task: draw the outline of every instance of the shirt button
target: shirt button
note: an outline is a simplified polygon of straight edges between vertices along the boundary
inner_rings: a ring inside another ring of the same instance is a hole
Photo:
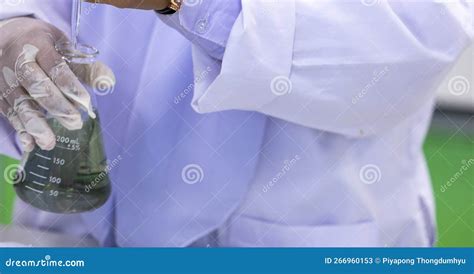
[[[208,28],[208,20],[203,18],[204,19],[199,19],[196,23],[196,30],[199,34],[203,34],[207,32]]]

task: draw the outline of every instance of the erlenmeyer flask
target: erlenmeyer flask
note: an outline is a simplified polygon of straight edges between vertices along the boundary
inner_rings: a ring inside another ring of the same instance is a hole
[[[22,170],[19,170],[18,175],[21,180],[16,180],[15,189],[18,196],[26,202],[42,210],[58,213],[78,213],[93,210],[103,205],[107,200],[111,191],[106,158],[104,152],[99,118],[96,110],[97,117],[93,120],[86,112],[82,112],[83,124],[83,129],[71,131],[65,128],[53,118],[47,120],[56,136],[56,147],[50,151],[45,151],[36,146],[33,151],[24,155],[22,163]],[[88,62],[93,61],[97,52],[94,48],[82,45],[80,54],[71,44],[56,45],[58,50],[69,62]],[[96,105],[94,93],[89,91],[94,105]]]
[[[25,155],[22,164],[23,170],[21,175],[23,179],[15,185],[16,194],[24,201],[42,210],[58,213],[75,213],[88,211],[98,208],[106,202],[110,194],[111,190],[106,160],[102,144],[99,120],[88,118],[84,121],[84,125],[81,130],[69,131],[52,118],[47,120],[56,135],[57,146],[51,151],[45,151],[36,146],[32,152]]]

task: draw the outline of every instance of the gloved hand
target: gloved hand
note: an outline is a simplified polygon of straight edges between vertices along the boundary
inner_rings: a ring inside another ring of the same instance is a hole
[[[106,66],[99,62],[92,64],[67,64],[55,48],[55,43],[68,41],[66,36],[57,28],[40,20],[24,17],[0,21],[0,111],[9,121],[18,133],[24,150],[28,152],[33,150],[35,143],[43,150],[52,150],[56,145],[55,135],[47,123],[44,113],[46,111],[68,130],[76,130],[82,128],[83,123],[78,108],[81,108],[88,112],[91,117],[95,118],[92,108],[90,95],[80,82],[93,86],[98,85],[115,85],[115,78],[112,71]],[[97,83],[97,79],[107,79],[106,83]]]

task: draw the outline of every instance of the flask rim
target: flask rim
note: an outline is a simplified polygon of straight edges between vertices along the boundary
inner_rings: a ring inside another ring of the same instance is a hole
[[[71,63],[88,64],[96,62],[96,58],[99,54],[99,50],[94,47],[84,44],[79,44],[75,45],[68,41],[66,42],[59,42],[55,44],[55,48],[57,52],[61,55],[66,62]]]

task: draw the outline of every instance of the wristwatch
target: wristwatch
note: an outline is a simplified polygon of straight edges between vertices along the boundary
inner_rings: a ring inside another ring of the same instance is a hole
[[[164,9],[160,10],[156,10],[157,13],[162,14],[170,15],[176,13],[180,8],[183,0],[170,0],[170,4]]]

